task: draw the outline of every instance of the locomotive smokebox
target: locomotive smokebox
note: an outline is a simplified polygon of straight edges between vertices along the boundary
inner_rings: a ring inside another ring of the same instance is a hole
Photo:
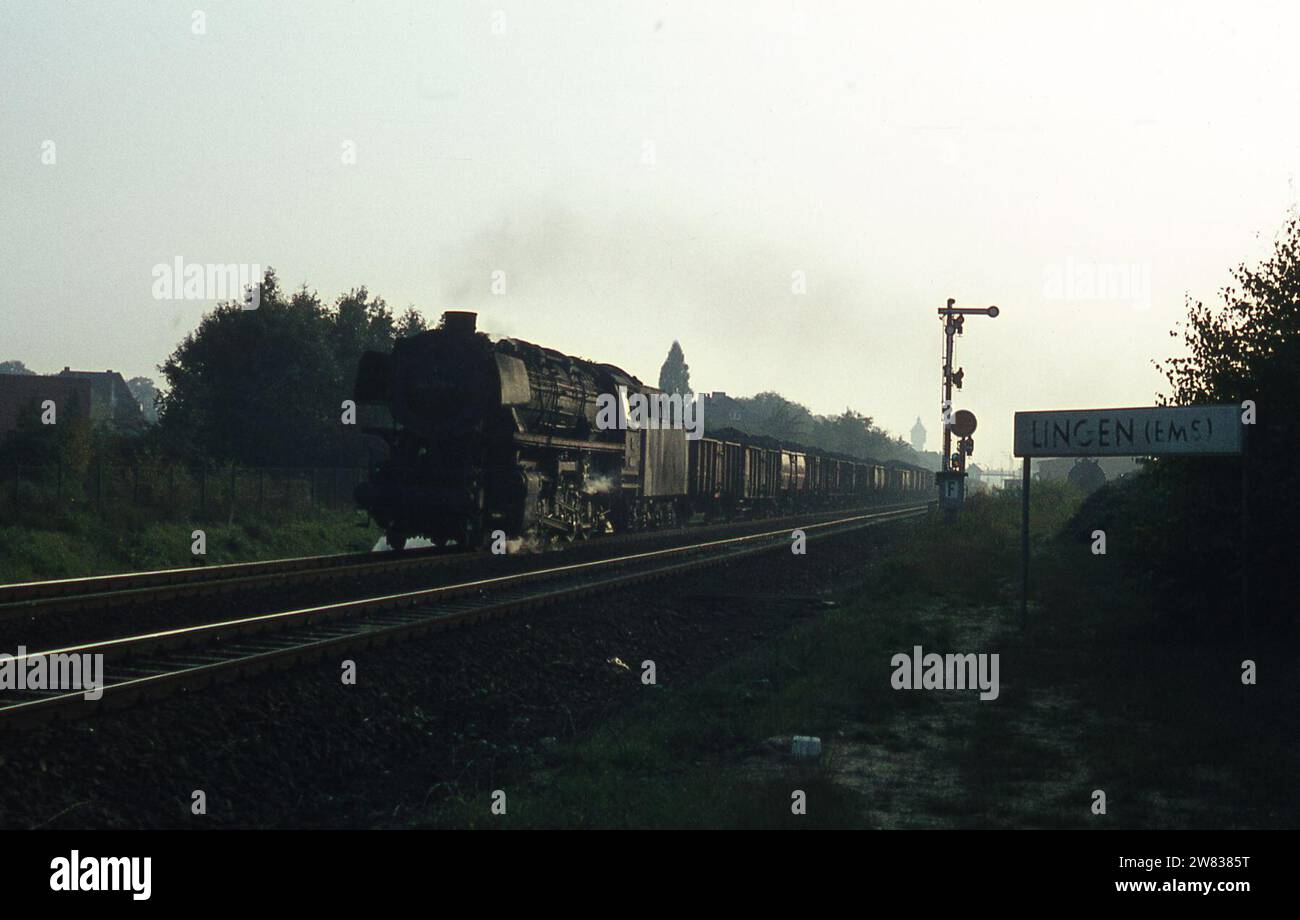
[[[468,311],[445,311],[442,316],[442,328],[447,333],[460,336],[472,336],[476,331],[476,313]]]

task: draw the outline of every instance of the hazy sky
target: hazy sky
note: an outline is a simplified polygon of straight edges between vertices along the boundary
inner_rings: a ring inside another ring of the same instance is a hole
[[[695,389],[745,395],[772,388],[823,413],[855,406],[901,434],[921,415],[937,442],[940,327],[935,311],[950,295],[966,306],[1000,305],[1001,317],[970,319],[956,355],[968,382],[957,403],[980,416],[975,463],[1005,465],[1013,410],[1150,404],[1163,383],[1149,362],[1178,347],[1167,333],[1183,315],[1184,293],[1211,301],[1235,263],[1259,259],[1295,203],[1300,154],[1298,19],[1295,3],[1032,3],[410,2],[6,2],[0,8],[0,354],[46,372],[69,366],[150,375],[211,302],[154,300],[152,267],[172,261],[273,264],[287,288],[306,282],[327,299],[363,283],[398,309],[414,303],[432,320],[445,308],[480,310],[480,328],[623,366],[652,384],[673,338],[682,341]],[[1088,274],[1109,272],[1110,297],[1089,298]],[[496,271],[505,272],[506,293],[491,290]]]

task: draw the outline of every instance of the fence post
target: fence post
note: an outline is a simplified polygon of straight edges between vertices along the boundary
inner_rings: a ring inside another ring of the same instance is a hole
[[[316,504],[316,483],[315,468],[309,468],[310,480],[309,501],[309,505],[314,508]]]
[[[15,469],[13,491],[12,495],[14,508],[18,509],[20,499],[19,484],[21,472],[21,466],[16,464]]]
[[[229,503],[229,513],[232,519],[234,513],[236,494],[236,467],[233,461],[231,465],[230,476]]]
[[[138,506],[139,502],[139,467],[137,463],[132,466],[133,474],[133,504]]]
[[[102,510],[103,476],[103,462],[102,458],[98,458],[96,462],[96,512],[98,513]]]

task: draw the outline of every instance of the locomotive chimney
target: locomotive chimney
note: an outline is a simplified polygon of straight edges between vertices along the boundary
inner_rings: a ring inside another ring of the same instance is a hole
[[[442,316],[442,327],[448,334],[457,335],[472,336],[476,330],[476,313],[468,311],[446,311]]]

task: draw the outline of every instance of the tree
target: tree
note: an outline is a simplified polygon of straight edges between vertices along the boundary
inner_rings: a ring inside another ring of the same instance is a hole
[[[669,393],[685,395],[692,393],[689,377],[689,366],[685,363],[682,349],[678,341],[674,340],[666,359],[661,368],[659,376],[659,389]]]
[[[368,350],[388,350],[393,344],[395,326],[391,312],[382,298],[371,298],[366,287],[361,285],[336,299],[331,319],[336,367],[345,378],[349,389],[361,354]]]
[[[82,475],[89,466],[92,450],[92,440],[89,421],[79,393],[75,392],[58,408],[58,422],[49,426],[41,421],[42,409],[36,399],[18,409],[14,430],[0,437],[0,463],[6,466],[19,465],[31,467],[34,472],[50,476],[56,464],[62,464],[65,472],[73,476]]]
[[[744,430],[757,434],[762,434],[782,440],[800,443],[812,424],[813,416],[806,407],[791,401],[772,390],[757,394],[749,402],[749,418],[742,425]]]
[[[138,376],[126,381],[127,387],[140,405],[146,420],[150,423],[156,423],[158,419],[156,401],[158,396],[158,392],[152,379],[142,376]]]
[[[1240,265],[1232,271],[1233,283],[1220,291],[1221,303],[1211,307],[1189,297],[1182,337],[1186,354],[1158,363],[1172,389],[1160,402],[1167,404],[1228,403],[1242,407],[1244,422],[1248,399],[1254,406],[1253,423],[1244,427],[1248,452],[1243,460],[1165,458],[1154,464],[1147,484],[1167,498],[1170,511],[1154,544],[1167,584],[1186,584],[1187,571],[1202,573],[1196,588],[1178,596],[1186,604],[1212,604],[1219,619],[1238,606],[1232,599],[1237,562],[1244,557],[1238,542],[1240,463],[1246,463],[1254,494],[1250,509],[1252,533],[1244,555],[1250,567],[1256,624],[1271,613],[1280,618],[1273,623],[1294,629],[1294,616],[1281,614],[1295,608],[1291,600],[1300,589],[1300,567],[1293,565],[1298,544],[1291,501],[1275,499],[1293,495],[1300,484],[1300,427],[1295,414],[1300,385],[1300,218],[1290,218],[1276,238],[1272,255],[1256,268]],[[1213,579],[1206,576],[1216,571],[1226,578]]]
[[[180,345],[160,368],[169,385],[160,402],[160,425],[168,441],[193,457],[255,465],[301,466],[359,462],[365,453],[360,426],[342,424],[342,402],[351,398],[353,380],[360,354],[367,349],[388,350],[393,342],[393,318],[382,298],[372,298],[363,286],[339,297],[332,308],[325,307],[316,293],[304,287],[286,300],[272,269],[267,268],[258,310],[244,310],[237,302],[219,304]]]
[[[397,338],[406,338],[428,330],[428,323],[420,312],[413,306],[409,306],[396,323],[395,334]]]
[[[36,373],[25,366],[24,362],[17,360],[7,360],[0,363],[0,374],[29,375],[36,375]]]
[[[1231,273],[1237,285],[1221,290],[1222,306],[1215,309],[1188,298],[1188,319],[1182,337],[1189,354],[1159,364],[1174,391],[1168,401],[1175,405],[1206,401],[1233,401],[1264,398],[1275,403],[1274,421],[1283,421],[1300,390],[1297,362],[1300,358],[1300,218],[1292,218],[1277,239],[1273,256],[1255,270],[1241,264]],[[1294,426],[1284,427],[1294,433]]]
[[[728,398],[726,405],[735,407],[735,415],[723,421],[705,419],[710,431],[733,426],[750,434],[767,436],[788,442],[876,461],[898,460],[934,469],[939,467],[937,454],[919,454],[901,437],[895,438],[875,425],[873,418],[851,408],[838,415],[814,415],[806,406],[792,401],[773,391],[764,391],[752,397]]]
[[[853,456],[865,456],[872,429],[872,419],[847,407],[844,413],[830,421],[831,439],[834,445],[832,449]]]
[[[1107,476],[1095,459],[1088,458],[1080,458],[1072,467],[1067,475],[1067,480],[1076,486],[1086,495],[1093,493],[1106,483]]]

